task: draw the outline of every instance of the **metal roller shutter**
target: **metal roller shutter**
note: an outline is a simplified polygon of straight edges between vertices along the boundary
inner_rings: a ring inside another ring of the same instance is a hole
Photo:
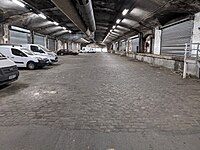
[[[44,36],[34,35],[34,44],[39,44],[45,46],[45,37]]]
[[[121,51],[125,51],[126,49],[126,42],[125,41],[121,41],[119,44],[119,50]]]
[[[53,51],[55,51],[55,40],[53,39],[48,39],[48,44],[49,42],[48,48]]]
[[[68,43],[68,49],[71,50],[72,50],[72,43]]]
[[[162,29],[162,35],[161,50],[161,54],[168,55],[184,55],[184,51],[185,45],[183,44],[188,43],[192,42],[191,41],[192,32],[193,26],[193,20],[190,20],[183,22],[167,27]]]
[[[10,44],[28,44],[29,39],[30,35],[29,33],[19,32],[18,31],[10,30]]]
[[[138,53],[139,47],[139,41],[140,43],[139,38],[134,38],[136,39],[132,39],[132,52],[136,53],[137,51]]]

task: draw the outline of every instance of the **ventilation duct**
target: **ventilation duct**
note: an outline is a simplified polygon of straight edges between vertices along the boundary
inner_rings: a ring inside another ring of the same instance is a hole
[[[77,0],[77,7],[79,10],[79,12],[83,19],[85,23],[88,27],[91,32],[94,32],[96,29],[95,19],[94,16],[92,4],[91,0]]]
[[[81,31],[82,31],[88,36],[92,35],[91,34],[87,29],[78,13],[73,4],[71,0],[50,0],[68,17]]]

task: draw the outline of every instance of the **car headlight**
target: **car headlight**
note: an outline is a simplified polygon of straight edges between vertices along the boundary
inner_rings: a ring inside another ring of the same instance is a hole
[[[37,57],[37,58],[40,62],[42,59],[43,58]]]

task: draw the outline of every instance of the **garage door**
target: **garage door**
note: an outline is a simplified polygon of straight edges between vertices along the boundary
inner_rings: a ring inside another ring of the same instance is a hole
[[[48,47],[51,51],[55,51],[55,40],[53,39],[48,39]]]
[[[184,44],[186,43],[190,43],[192,34],[193,24],[193,20],[189,20],[184,22],[176,24],[172,26],[167,27],[162,29],[162,35],[161,50],[161,54],[168,55],[184,55],[184,48],[185,48]]]
[[[34,44],[39,44],[45,46],[45,37],[43,36],[38,35],[34,35]]]
[[[10,30],[10,44],[28,44],[29,42],[30,37],[30,33],[26,33],[12,30]]]

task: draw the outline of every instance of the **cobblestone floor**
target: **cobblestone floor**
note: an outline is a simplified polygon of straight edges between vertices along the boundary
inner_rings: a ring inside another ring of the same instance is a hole
[[[200,133],[200,81],[195,79],[190,79],[184,80],[178,75],[167,69],[157,67],[153,67],[148,64],[132,61],[126,58],[109,54],[83,54],[76,57],[71,56],[61,57],[60,64],[45,68],[47,69],[33,71],[23,70],[20,71],[20,79],[8,87],[0,89],[0,126],[6,127],[13,126],[39,125],[71,130],[93,130],[99,132],[141,132],[151,130],[156,130],[165,132],[188,133]]]

